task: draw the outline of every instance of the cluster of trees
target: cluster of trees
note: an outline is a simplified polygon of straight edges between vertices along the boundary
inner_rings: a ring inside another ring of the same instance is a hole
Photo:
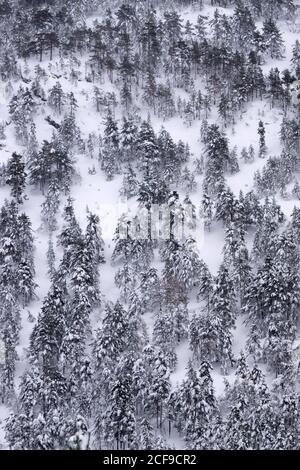
[[[292,119],[286,118],[282,121],[281,130],[282,154],[278,157],[270,156],[261,172],[260,170],[256,172],[254,180],[258,194],[262,196],[273,195],[280,191],[281,196],[285,198],[288,197],[287,186],[294,182],[299,166],[300,130],[298,122],[295,118]],[[297,197],[297,185],[293,190],[292,195]],[[265,142],[263,141],[260,147],[265,149]],[[264,149],[263,156],[267,153]],[[262,153],[260,149],[260,154]]]
[[[9,91],[13,80],[24,77],[25,71],[18,67],[18,57],[26,58],[37,54],[42,64],[45,55],[52,63],[59,56],[62,68],[75,85],[84,79],[95,84],[94,102],[98,111],[116,103],[116,96],[102,91],[98,86],[107,78],[119,88],[120,103],[126,113],[142,104],[164,119],[179,115],[187,125],[203,116],[207,118],[213,105],[217,105],[220,117],[224,125],[234,124],[238,113],[244,108],[247,102],[268,97],[272,106],[280,106],[285,110],[291,106],[290,84],[299,76],[299,41],[294,45],[291,70],[286,69],[282,73],[276,68],[264,75],[262,65],[267,58],[279,59],[283,57],[284,47],[281,33],[277,25],[277,19],[295,15],[295,6],[292,0],[273,2],[228,1],[211,3],[216,6],[223,4],[235,6],[233,16],[220,13],[217,9],[212,19],[199,15],[196,23],[185,22],[175,9],[155,10],[153,5],[145,9],[144,2],[139,1],[121,4],[113,11],[108,8],[102,20],[96,20],[91,28],[85,24],[85,15],[97,9],[97,0],[78,0],[74,2],[65,2],[63,6],[58,2],[44,2],[41,7],[29,1],[23,11],[17,8],[8,0],[4,9],[13,13],[2,13],[0,20],[5,27],[0,50],[0,71]],[[35,79],[24,79],[31,81],[31,93],[20,89],[11,104],[11,111],[19,139],[26,139],[25,127],[32,113],[33,102],[48,99],[49,104],[59,115],[66,106],[67,97],[59,81],[50,91],[46,98],[42,83],[47,73],[38,65]],[[78,69],[79,62],[70,70],[66,70],[65,57],[74,57],[76,53],[84,54],[84,71]],[[173,87],[182,88],[188,93],[188,99],[175,95]],[[204,94],[196,81],[200,77],[206,85]],[[261,16],[263,20],[262,32],[257,28],[255,22]],[[194,2],[178,2],[184,7]],[[52,67],[52,77],[59,76]],[[30,19],[31,29],[24,28]],[[197,2],[197,9],[203,4]],[[161,1],[156,6],[161,8]]]
[[[9,120],[0,124],[0,150],[6,145],[6,129],[12,127],[18,148],[0,168],[0,185],[11,191],[0,211],[0,340],[5,354],[0,363],[0,401],[12,410],[5,427],[7,444],[13,449],[168,449],[168,438],[176,431],[188,449],[299,449],[299,398],[297,386],[299,359],[294,357],[299,317],[300,210],[296,208],[288,221],[274,197],[278,191],[285,197],[288,185],[295,184],[291,194],[300,199],[300,185],[294,181],[299,168],[300,134],[298,120],[286,115],[292,108],[291,83],[300,76],[300,41],[293,46],[291,68],[281,72],[275,66],[264,76],[262,66],[269,58],[279,60],[284,56],[284,44],[277,20],[292,18],[296,10],[293,0],[210,0],[214,7],[234,7],[230,16],[216,9],[211,19],[201,15],[204,0],[151,1],[109,2],[103,16],[88,27],[85,18],[105,3],[99,0],[56,1],[0,1],[0,74],[8,104]],[[91,175],[100,172],[109,181],[122,174],[121,198],[136,200],[137,212],[120,216],[114,236],[111,260],[106,255],[98,215],[87,211],[87,227],[80,226],[71,195],[72,185],[79,180],[75,156],[92,161]],[[50,238],[47,253],[49,289],[32,329],[25,370],[16,391],[17,350],[25,308],[35,299],[34,239],[30,220],[22,208],[35,192],[42,193],[41,230]],[[233,126],[248,102],[258,99],[284,111],[281,133],[282,154],[278,157],[269,156],[264,120],[257,122],[257,141],[240,151],[231,147],[223,128]],[[178,115],[187,126],[200,119],[203,155],[193,161],[189,145],[175,140],[163,126],[157,133],[150,118],[145,119],[140,107],[165,120]],[[222,260],[215,274],[201,258],[191,231],[197,236],[198,211],[207,237],[211,231],[220,230],[224,236]],[[257,158],[266,158],[264,167],[254,175],[254,189],[237,197],[227,184],[227,177],[239,172],[239,159],[249,164]],[[79,95],[93,107],[102,131],[83,136],[78,120],[78,94],[66,91],[70,82],[75,89],[81,81],[89,89]],[[191,358],[179,386],[172,387],[170,377],[178,365],[177,346],[189,348]],[[118,297],[113,303],[101,290],[100,273],[105,271],[104,263],[110,262]],[[245,323],[247,338],[244,354],[233,354],[237,320]],[[233,383],[225,382],[225,393],[219,398],[213,388],[213,374],[236,372]],[[167,207],[168,217],[158,216],[165,238],[154,232],[154,205]],[[191,7],[200,12],[195,23],[183,22],[179,9]],[[37,116],[45,121],[50,137],[40,142]],[[198,178],[203,184],[202,198],[195,205],[189,196],[197,190]],[[30,70],[26,60],[37,55],[40,64]],[[217,110],[220,124],[208,122],[212,109]],[[119,93],[100,88],[108,80]],[[261,369],[276,380],[269,387]],[[262,20],[262,29],[256,27],[256,19]],[[19,59],[26,59],[22,68]]]
[[[7,421],[6,434],[10,446],[15,449],[100,448],[135,449],[140,448],[169,448],[161,436],[173,433],[173,426],[191,449],[223,448],[238,449],[297,448],[298,408],[295,385],[297,376],[293,355],[293,341],[296,336],[299,305],[299,210],[295,209],[290,225],[283,231],[284,216],[273,198],[261,204],[254,193],[241,194],[238,199],[232,198],[232,216],[218,203],[213,221],[218,222],[218,212],[223,215],[225,231],[224,260],[215,276],[198,256],[192,239],[179,240],[173,235],[170,240],[159,242],[160,259],[164,266],[161,276],[152,266],[153,254],[158,241],[132,238],[127,217],[121,217],[116,232],[112,263],[117,268],[115,282],[120,291],[120,301],[103,303],[99,287],[99,265],[104,261],[103,248],[98,218],[90,213],[85,234],[77,222],[71,198],[67,202],[64,211],[64,225],[57,240],[63,250],[62,260],[56,269],[54,260],[49,257],[51,286],[31,335],[29,357],[30,367],[23,377],[15,411]],[[268,370],[277,377],[274,390],[269,390],[257,365],[249,369],[243,356],[238,360],[232,352],[233,332],[239,310],[250,328],[246,349],[251,364],[267,364]],[[185,340],[189,342],[192,358],[185,378],[174,391],[171,387],[170,375],[177,365],[176,347]],[[237,378],[233,385],[226,385],[226,395],[219,400],[214,393],[210,364],[227,374],[232,368],[236,369]],[[103,319],[98,329],[93,334],[91,320],[92,310],[102,305]],[[245,239],[249,227],[256,228],[252,253],[248,252]],[[144,318],[148,311],[155,316],[151,338]],[[189,300],[193,296],[198,298],[197,314],[189,315]],[[172,214],[179,210],[179,201],[173,197],[170,202]],[[282,434],[287,425],[290,432]]]
[[[19,334],[21,326],[21,321],[20,310],[29,304],[35,295],[36,284],[34,280],[35,274],[33,254],[34,252],[34,243],[31,225],[31,222],[27,215],[19,210],[18,203],[14,200],[8,201],[7,199],[2,207],[0,213],[0,296],[1,300],[0,305],[0,339],[4,349],[3,354],[3,360],[0,365],[0,373],[1,383],[0,398],[3,403],[12,403],[14,398],[14,386],[17,356],[17,346],[19,342]]]

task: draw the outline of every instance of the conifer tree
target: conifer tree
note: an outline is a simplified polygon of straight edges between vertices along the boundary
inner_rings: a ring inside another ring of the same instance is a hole
[[[23,201],[23,195],[26,184],[26,179],[25,164],[22,156],[14,152],[9,160],[7,164],[6,171],[6,182],[11,188],[11,195],[15,198],[17,203],[21,204]]]
[[[259,139],[259,156],[260,158],[264,158],[266,154],[267,148],[266,149],[265,134],[265,130],[264,125],[262,121],[261,122],[260,120],[258,129]]]

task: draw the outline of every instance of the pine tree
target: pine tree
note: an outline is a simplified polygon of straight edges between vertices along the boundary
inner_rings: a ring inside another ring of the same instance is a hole
[[[50,237],[49,241],[47,253],[48,270],[48,274],[51,280],[53,280],[55,273],[55,254],[53,242],[51,238]]]
[[[140,439],[139,449],[144,450],[162,449],[163,447],[160,446],[160,438],[155,435],[154,430],[152,426],[149,421],[145,418],[144,417],[141,421],[139,429],[139,433]]]
[[[18,279],[18,291],[21,302],[22,300],[23,309],[35,296],[35,292],[37,285],[34,280],[35,272],[33,268],[31,263],[29,263],[26,259],[22,259],[18,266],[17,281]]]
[[[124,450],[131,447],[136,438],[136,423],[134,411],[134,405],[132,389],[132,373],[133,363],[132,358],[126,356],[121,359],[116,371],[115,378],[112,382],[110,389],[110,392],[107,409],[104,414],[104,438],[107,443],[111,445],[115,443],[117,450]]]
[[[158,274],[156,268],[150,268],[148,271],[141,273],[141,279],[139,289],[141,296],[142,302],[145,310],[150,311],[154,311],[161,306],[162,299],[161,298],[162,294],[161,290],[161,286]]]
[[[263,26],[263,38],[264,44],[266,48],[269,52],[272,59],[281,59],[283,56],[283,42],[281,34],[275,22],[271,19],[264,21]]]
[[[137,176],[135,172],[131,166],[130,166],[125,170],[124,179],[123,177],[122,187],[120,191],[121,196],[122,196],[128,199],[137,196],[138,192],[138,185]]]
[[[174,278],[187,289],[191,290],[192,288],[196,286],[202,264],[198,254],[194,251],[195,247],[194,239],[187,239],[182,245],[177,242],[170,242],[168,248],[164,273],[163,275],[165,280],[168,278]]]
[[[14,386],[16,367],[16,361],[18,358],[16,350],[19,341],[20,319],[20,315],[19,308],[14,290],[9,286],[1,285],[0,296],[1,303],[0,312],[1,340],[3,345],[4,353],[3,364],[0,369],[1,377],[1,394],[2,403],[9,403],[13,399],[14,391]]]
[[[109,112],[106,117],[105,121],[104,122],[104,143],[109,146],[116,147],[114,148],[118,147],[119,143],[119,132],[117,124],[118,123],[114,120],[111,112]]]
[[[123,266],[119,268],[115,276],[115,282],[116,286],[120,289],[121,299],[126,303],[130,294],[134,291],[136,284],[136,274],[132,266],[126,261]]]
[[[201,444],[199,446],[199,442],[205,433],[211,422],[213,416],[216,412],[216,401],[214,395],[213,385],[210,373],[211,367],[207,362],[203,362],[200,367],[199,372],[194,369],[191,363],[188,364],[186,378],[182,383],[179,390],[178,397],[180,401],[180,407],[179,416],[177,416],[177,421],[182,421],[183,425],[183,431],[184,438],[189,448],[194,448],[197,441],[197,448],[201,448]]]
[[[59,182],[55,179],[50,181],[44,203],[42,205],[41,217],[43,221],[50,233],[54,232],[57,228],[57,214],[59,209],[60,203],[60,187]]]
[[[45,374],[48,374],[51,370],[56,368],[59,358],[60,349],[65,332],[66,318],[66,305],[64,292],[60,286],[54,283],[51,287],[49,293],[45,299],[35,327],[31,336],[30,352],[32,357],[42,361],[41,365]]]
[[[83,243],[83,236],[81,228],[76,218],[73,205],[73,200],[69,197],[67,200],[64,210],[63,216],[64,224],[61,232],[59,236],[59,243],[64,249],[64,262],[66,265],[66,267],[70,267],[76,251],[75,249],[77,244]]]
[[[202,216],[204,220],[204,228],[208,230],[209,232],[211,229],[212,222],[213,216],[213,203],[209,195],[205,192],[204,192],[202,200]]]
[[[238,173],[240,171],[239,166],[237,155],[237,149],[235,148],[233,148],[229,155],[228,168],[229,172],[232,174]]]
[[[120,143],[122,148],[123,156],[123,160],[129,163],[131,163],[134,158],[134,152],[137,139],[138,129],[133,116],[129,116],[128,119],[124,116],[122,127],[120,133]]]
[[[158,172],[159,158],[158,151],[157,140],[152,127],[150,123],[146,121],[143,121],[140,128],[138,138],[137,145],[139,161],[139,166],[143,173],[146,179],[154,178],[152,179],[158,178]]]
[[[173,325],[174,333],[176,339],[178,343],[187,338],[188,336],[189,313],[188,310],[187,305],[184,303],[178,303],[180,304],[174,306],[174,310],[172,307],[171,313]]]
[[[175,351],[175,333],[174,324],[172,316],[169,311],[164,311],[160,310],[160,311],[156,313],[153,328],[153,345],[158,347],[163,351],[169,367],[171,371],[175,370],[177,359]]]
[[[176,145],[168,132],[162,127],[158,136],[158,150],[160,154],[160,158],[164,173],[164,177],[171,183],[177,182],[180,174],[180,168],[182,161],[182,157],[179,152],[176,151]]]
[[[93,254],[87,247],[86,243],[84,241],[78,240],[73,248],[70,260],[70,273],[71,281],[74,292],[83,293],[89,296],[89,301],[93,307],[100,304],[101,298],[99,290],[99,276],[97,266],[94,259]]]
[[[226,265],[222,264],[219,269],[214,289],[212,300],[212,311],[213,321],[221,322],[224,338],[219,338],[221,350],[220,348],[221,357],[226,360],[225,361],[224,367],[226,367],[226,362],[229,358],[231,361],[230,332],[231,328],[235,327],[235,293],[233,283]]]
[[[111,181],[119,170],[117,156],[117,147],[113,147],[112,145],[106,145],[101,151],[101,168],[104,172],[108,181]]]
[[[25,164],[22,156],[14,152],[11,157],[8,161],[6,169],[6,178],[7,176],[6,182],[11,188],[11,195],[15,198],[17,203],[21,204],[23,201],[23,196],[24,190],[26,186],[26,179]]]
[[[297,273],[291,272],[289,267],[283,262],[275,258],[266,257],[264,264],[258,271],[255,277],[247,290],[245,297],[244,311],[248,314],[250,323],[257,326],[258,332],[251,326],[251,335],[255,334],[255,341],[264,339],[264,359],[275,371],[278,374],[283,371],[290,359],[290,343],[295,333],[295,315],[298,303],[297,287],[299,282]]]
[[[274,447],[279,450],[283,449],[288,450],[292,450],[297,449],[299,444],[298,431],[298,409],[297,398],[293,395],[290,394],[283,397],[279,405],[277,420],[277,431],[275,443]]]
[[[71,302],[71,315],[68,317],[64,337],[63,337],[60,349],[60,359],[63,365],[63,370],[65,375],[70,374],[71,380],[75,382],[76,386],[73,386],[73,395],[76,389],[80,389],[83,369],[86,367],[86,355],[85,357],[86,342],[90,329],[89,317],[91,310],[91,304],[85,291],[76,290],[73,298]]]
[[[279,106],[283,107],[286,100],[286,94],[284,90],[283,83],[281,79],[279,69],[277,68],[272,68],[269,73],[268,77],[267,78],[267,92],[268,96],[270,99],[272,109],[276,104]]]
[[[106,365],[111,368],[114,367],[121,354],[125,351],[127,346],[128,324],[128,318],[122,305],[118,301],[114,306],[107,304],[105,310],[105,316],[103,320],[102,327],[98,329],[94,345],[94,354],[99,362],[102,366]]]
[[[60,83],[56,81],[56,84],[49,90],[48,101],[49,106],[52,108],[60,115],[62,111],[62,109],[65,103],[65,96]]]
[[[29,91],[27,87],[25,91],[21,86],[16,95],[14,95],[10,102],[9,107],[9,112],[13,123],[15,127],[16,135],[17,140],[22,144],[26,144],[28,141],[28,127],[31,126],[33,114],[36,107],[36,103],[30,91]]]
[[[38,154],[35,159],[30,162],[29,167],[29,175],[31,184],[39,186],[41,190],[44,190],[45,186],[50,184],[51,181],[55,180],[65,189],[70,186],[72,177],[74,174],[73,162],[71,157],[67,150],[61,146],[57,141],[50,142],[44,141],[42,149]]]
[[[34,123],[32,121],[28,137],[28,142],[26,154],[26,162],[28,168],[32,162],[36,161],[38,153],[38,143],[36,135],[36,127]]]
[[[293,70],[298,80],[300,79],[300,44],[299,40],[296,40],[292,50],[292,57],[291,62]]]
[[[129,295],[128,310],[128,347],[131,352],[135,355],[140,354],[144,347],[146,343],[148,335],[147,332],[147,328],[142,316],[144,314],[144,310],[142,302],[138,296],[134,291]]]
[[[152,378],[150,385],[147,407],[152,411],[152,415],[156,416],[156,420],[157,426],[161,428],[163,420],[163,415],[165,407],[165,404],[170,392],[170,371],[167,364],[167,360],[164,353],[160,350],[154,350],[152,353],[150,349],[150,355],[149,351],[146,353],[149,364],[152,370],[151,374]]]
[[[152,241],[147,238],[148,230],[148,220],[147,213],[145,220],[140,210],[138,220],[136,217],[132,222],[123,214],[118,222],[118,224],[114,240],[116,243],[112,256],[112,264],[125,263],[130,263],[132,267],[134,267],[136,274],[141,270],[142,270],[149,266],[153,256]]]
[[[67,96],[68,105],[70,110],[70,115],[73,119],[74,118],[76,110],[78,107],[77,100],[75,97],[73,92],[70,92]]]
[[[155,76],[151,67],[148,67],[146,74],[145,81],[143,99],[146,104],[155,111],[156,105],[155,106],[156,101],[157,87],[156,83]]]
[[[208,127],[205,138],[206,152],[206,161],[205,182],[205,186],[209,193],[209,195],[214,194],[217,192],[218,185],[223,182],[223,174],[229,159],[229,154],[228,143],[224,135],[220,132],[218,126],[213,125]]]
[[[92,213],[88,213],[88,224],[86,230],[85,238],[87,249],[90,253],[93,258],[93,261],[96,267],[100,263],[105,263],[104,252],[104,242],[102,238],[102,234],[100,224],[100,220],[97,215]]]
[[[230,188],[222,184],[221,184],[218,189],[217,197],[215,205],[215,219],[219,221],[223,221],[224,226],[228,226],[232,222],[233,222],[239,218],[239,204],[237,199],[235,198],[233,193]]]
[[[260,158],[264,158],[266,154],[267,150],[265,139],[265,129],[264,125],[262,121],[261,122],[260,120],[258,129],[259,141],[259,156]]]
[[[33,450],[41,447],[40,444],[41,435],[39,435],[39,428],[35,411],[40,404],[39,400],[40,396],[40,391],[42,384],[40,375],[36,366],[34,364],[29,370],[25,372],[21,379],[19,399],[19,412],[10,415],[5,428],[7,440],[11,449],[18,450]]]
[[[16,260],[18,263],[25,260],[32,270],[32,277],[34,274],[34,263],[33,256],[35,247],[34,246],[34,240],[32,232],[32,226],[31,222],[29,218],[25,213],[21,213],[18,217],[16,228],[17,230],[16,257]]]

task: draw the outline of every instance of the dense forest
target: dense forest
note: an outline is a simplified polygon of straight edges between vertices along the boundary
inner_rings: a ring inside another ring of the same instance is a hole
[[[0,0],[0,448],[15,450],[103,449],[278,450],[300,449],[300,120],[300,3],[295,0],[47,0]]]

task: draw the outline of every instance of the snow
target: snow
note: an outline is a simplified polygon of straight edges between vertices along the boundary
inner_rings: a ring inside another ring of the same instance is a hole
[[[117,301],[119,293],[114,283],[115,268],[110,265],[109,261],[114,245],[113,238],[118,218],[126,209],[119,195],[122,177],[118,176],[108,183],[97,165],[97,161],[81,155],[76,155],[76,166],[82,181],[72,187],[76,215],[82,227],[86,226],[86,214],[87,208],[99,214],[105,243],[105,255],[107,263],[101,267],[101,290],[106,300]],[[46,256],[48,245],[48,235],[41,230],[40,207],[44,199],[41,194],[28,189],[28,199],[24,204],[23,209],[30,218],[33,228],[36,250],[35,255],[36,277],[38,285],[37,294],[38,298],[22,311],[22,328],[18,350],[19,358],[16,383],[26,368],[26,351],[33,326],[28,320],[28,309],[36,319],[49,286]],[[257,155],[258,145],[257,128],[259,119],[263,120],[266,126],[266,141],[269,155],[280,155],[281,151],[279,131],[283,114],[276,109],[271,109],[266,102],[257,101],[248,105],[247,111],[240,116],[233,132],[231,127],[224,130],[229,138],[230,148],[237,146],[239,155],[243,147],[252,144]],[[102,130],[102,116],[96,112],[92,99],[93,93],[93,85],[83,80],[74,85],[66,78],[61,78],[60,82],[65,92],[73,92],[78,102],[77,123],[86,139],[93,131],[97,136]],[[163,125],[176,141],[188,142],[195,159],[200,156],[204,149],[199,139],[201,121],[194,122],[191,127],[184,126],[181,119],[175,118],[165,121],[150,115],[156,133]],[[199,255],[208,265],[212,273],[216,274],[222,259],[222,252],[224,240],[224,231],[222,225],[214,225],[211,232],[205,234],[198,246]],[[240,161],[240,172],[227,178],[227,183],[237,197],[241,191],[250,191],[253,186],[253,174],[264,166],[266,159],[256,158],[253,164],[246,164]],[[280,22],[279,26],[283,34],[286,48],[285,57],[282,61],[269,60],[263,67],[265,74],[273,67],[278,67],[281,71],[289,66],[292,45],[299,36],[298,32],[290,31],[285,23]],[[191,355],[186,341],[177,348],[178,366],[170,378],[174,388],[184,377],[186,367]],[[51,129],[44,118],[48,114],[54,119],[58,118],[49,109],[44,116],[39,109],[34,119],[37,125],[38,139],[40,143],[45,139],[51,139]],[[233,349],[236,356],[244,349],[247,333],[242,315],[237,321]],[[5,149],[0,150],[0,163],[6,162],[13,151],[23,151],[16,143],[11,125],[6,132],[7,136]],[[183,19],[195,23],[198,13],[205,16],[213,16],[214,9],[207,5],[200,13],[193,10],[184,11],[182,15]],[[224,391],[224,378],[216,368],[213,372],[214,387],[218,396]],[[300,200],[285,200],[280,198],[281,209],[289,216],[294,206],[300,206]],[[3,425],[9,411],[6,407],[0,406],[0,447],[5,446],[3,430]],[[1,91],[0,112],[1,120],[8,120],[7,104],[9,100]],[[197,176],[198,190],[191,196],[194,203],[198,208],[201,201],[201,176]],[[30,79],[34,76],[34,66],[39,63],[31,58],[27,63]],[[0,188],[0,205],[10,196],[7,188]],[[116,91],[107,80],[99,87],[105,91]],[[47,90],[55,84],[57,79],[52,75],[44,86]],[[145,319],[150,332],[153,325],[153,315],[147,314]],[[101,319],[101,312],[94,312],[95,328]],[[218,122],[217,111],[213,110],[210,120]],[[95,164],[97,171],[95,175],[89,174],[89,170]],[[84,78],[84,57],[81,57],[81,71]],[[50,65],[45,59],[41,66],[47,70]],[[230,9],[218,8],[221,13],[230,13]],[[52,74],[60,71],[57,60],[57,69],[52,66]],[[14,91],[18,89],[20,83],[13,83]],[[94,17],[88,20],[89,26],[94,21]],[[144,117],[148,116],[148,110],[143,110]],[[58,261],[60,253],[56,253]],[[21,62],[23,69],[26,64]],[[294,347],[299,348],[299,342]],[[190,309],[195,308],[192,303]],[[228,379],[233,379],[231,374]]]

